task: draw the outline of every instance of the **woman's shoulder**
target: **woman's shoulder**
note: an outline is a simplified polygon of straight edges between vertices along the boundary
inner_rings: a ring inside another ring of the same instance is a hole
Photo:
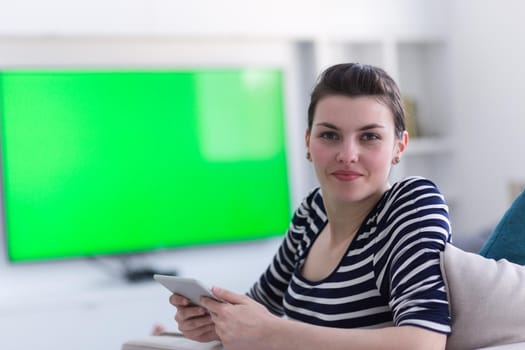
[[[299,205],[295,212],[295,219],[304,219],[311,218],[319,219],[322,221],[326,221],[326,210],[324,204],[320,187],[315,187],[308,192]]]
[[[324,205],[323,203],[322,192],[319,186],[312,188],[306,195],[301,202],[300,207],[302,207],[306,209],[310,209],[313,207],[320,206],[324,209]]]
[[[411,193],[422,195],[428,193],[434,193],[440,195],[442,195],[437,185],[432,181],[426,178],[419,176],[411,176],[403,179],[393,184],[391,188],[387,192],[391,195],[397,197],[401,197],[406,196]]]
[[[309,245],[320,230],[326,223],[328,219],[322,198],[322,194],[320,188],[316,187],[309,192],[303,199],[295,211],[291,221],[291,224],[287,236],[291,241],[293,245]]]
[[[437,188],[438,186],[431,180],[427,178],[420,176],[408,176],[401,180],[397,181],[394,185],[395,186],[407,187],[416,186],[420,186],[425,185]]]
[[[447,210],[445,199],[438,187],[434,182],[426,178],[418,176],[410,176],[393,184],[389,190],[385,193],[382,208],[390,208],[397,211],[402,210],[418,210],[419,207],[431,205]]]
[[[400,236],[408,236],[404,229],[419,233],[413,237],[420,237],[437,233],[443,241],[447,240],[450,235],[450,225],[448,215],[448,207],[443,196],[434,182],[426,178],[417,176],[412,176],[404,179],[394,184],[390,189],[386,195],[378,217],[388,223],[389,228],[392,225],[399,227],[404,226],[403,230],[396,231]],[[428,229],[423,230],[418,230],[424,226]]]

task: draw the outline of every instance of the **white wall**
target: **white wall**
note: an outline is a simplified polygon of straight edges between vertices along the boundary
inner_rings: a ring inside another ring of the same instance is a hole
[[[518,0],[464,0],[456,1],[450,0],[450,21],[449,34],[452,101],[452,129],[456,150],[451,169],[458,183],[460,201],[456,209],[454,227],[457,233],[470,233],[494,225],[503,214],[510,201],[508,182],[518,180],[525,183],[525,136],[525,42],[522,37],[525,27],[522,16],[525,10],[525,2]]]
[[[421,1],[415,0],[371,0],[364,2],[360,0],[285,0],[248,1],[234,0],[215,1],[211,0],[177,1],[169,0],[94,0],[90,1],[74,0],[50,0],[46,1],[30,0],[0,0],[0,34],[11,35],[65,35],[98,36],[103,35],[174,36],[230,36],[302,38],[329,35],[340,35],[344,37],[363,37],[398,33],[410,36],[425,35],[438,32],[443,28],[444,11],[440,1],[432,0]]]

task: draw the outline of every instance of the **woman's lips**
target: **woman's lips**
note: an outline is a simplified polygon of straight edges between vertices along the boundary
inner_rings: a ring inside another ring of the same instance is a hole
[[[334,177],[341,181],[352,181],[362,176],[360,173],[353,171],[339,170],[332,173]]]

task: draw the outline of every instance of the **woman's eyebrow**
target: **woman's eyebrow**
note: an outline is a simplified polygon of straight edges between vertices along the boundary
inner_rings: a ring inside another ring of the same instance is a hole
[[[340,129],[336,126],[330,123],[326,122],[319,122],[321,123],[317,123],[316,126],[321,126],[332,129],[337,130],[338,130]]]
[[[384,125],[373,123],[374,124],[369,124],[362,127],[358,130],[363,131],[373,129],[380,128],[384,129],[385,127]]]
[[[386,127],[385,126],[380,124],[374,123],[370,124],[368,124],[358,129],[360,131],[364,131],[372,129],[380,128],[384,129]],[[317,123],[316,126],[321,126],[332,129],[336,130],[340,130],[340,128],[339,128],[333,124],[326,122],[319,122],[321,123]]]

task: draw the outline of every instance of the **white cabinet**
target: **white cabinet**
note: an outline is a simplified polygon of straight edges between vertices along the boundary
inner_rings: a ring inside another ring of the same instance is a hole
[[[45,350],[73,349],[80,350],[118,350],[124,342],[133,338],[140,338],[148,335],[156,322],[173,327],[174,310],[168,303],[168,293],[164,292],[160,287],[152,282],[141,286],[123,286],[119,288],[108,288],[102,287],[98,290],[79,292],[73,297],[64,298],[59,295],[52,297],[41,296],[37,290],[27,301],[20,300],[17,305],[6,306],[0,303],[0,335],[3,349],[30,350],[34,349]],[[29,308],[27,304],[32,304]]]
[[[155,324],[162,324],[170,330],[177,328],[174,319],[175,310],[168,302],[170,293],[159,284],[153,281],[130,284],[114,275],[113,267],[127,257],[111,257],[94,264],[93,260],[61,261],[7,267],[0,265],[0,348],[8,350],[118,350],[125,341],[147,336]],[[253,283],[266,268],[281,242],[281,237],[271,239],[234,244],[217,245],[153,252],[147,255],[130,256],[127,264],[143,264],[163,271],[175,269],[183,276],[196,278],[209,285],[217,285],[239,293],[246,293]]]

